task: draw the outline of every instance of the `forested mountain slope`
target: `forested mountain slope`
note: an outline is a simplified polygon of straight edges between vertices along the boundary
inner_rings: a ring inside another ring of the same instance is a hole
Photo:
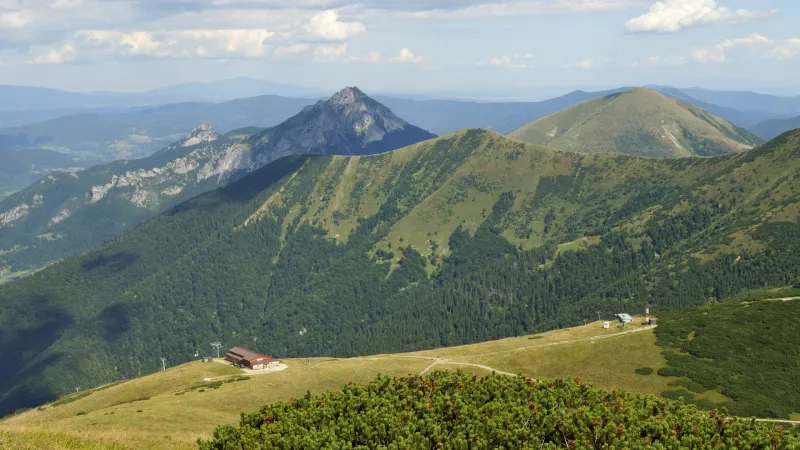
[[[0,269],[14,274],[38,268],[51,261],[76,254],[105,241],[180,202],[228,183],[281,157],[298,154],[371,154],[397,149],[435,136],[406,122],[356,88],[346,88],[328,100],[308,107],[295,116],[274,128],[233,130],[223,137],[207,125],[200,126],[184,139],[147,158],[129,161],[123,160],[73,173],[53,173],[26,189],[0,202]]]
[[[577,324],[602,312],[636,311],[648,304],[655,310],[695,305],[763,285],[784,286],[799,273],[800,133],[790,133],[752,151],[714,158],[654,159],[615,154],[577,154],[528,145],[485,130],[468,130],[377,156],[283,158],[224,188],[190,200],[85,255],[67,259],[29,277],[0,287],[0,387],[2,412],[36,404],[80,385],[87,386],[157,369],[160,356],[168,355],[174,363],[187,360],[211,341],[245,345],[280,357],[304,355],[353,355],[467,343]]]
[[[656,91],[644,88],[635,88],[626,91],[587,101],[533,122],[513,132],[510,136],[528,143],[550,146],[559,150],[582,152],[617,152],[641,156],[668,158],[692,156],[712,156],[742,151],[762,142],[760,138],[695,106],[668,98]]]

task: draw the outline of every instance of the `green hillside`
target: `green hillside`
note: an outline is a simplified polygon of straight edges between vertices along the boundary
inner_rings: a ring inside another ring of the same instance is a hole
[[[67,259],[29,277],[0,287],[0,331],[0,411],[37,405],[80,386],[90,386],[155,370],[164,354],[174,363],[188,361],[214,341],[245,345],[281,357],[321,355],[345,356],[414,350],[476,342],[575,325],[600,314],[642,311],[647,303],[656,311],[699,305],[759,286],[784,286],[800,274],[798,208],[800,133],[788,134],[752,151],[714,158],[652,159],[616,154],[576,154],[528,145],[485,130],[469,130],[376,156],[284,158],[224,188],[186,202],[82,256]]]
[[[662,325],[656,331],[659,345],[664,348],[667,364],[659,373],[668,376],[686,377],[692,381],[684,386],[693,392],[680,388],[673,394],[691,398],[707,391],[716,390],[734,401],[725,402],[725,406],[734,414],[779,417],[785,417],[800,413],[800,392],[797,388],[800,383],[800,345],[797,328],[800,311],[800,300],[794,298],[769,301],[738,301],[668,312],[661,317]]]
[[[607,391],[671,395],[689,380],[652,374],[639,374],[646,368],[657,372],[667,366],[657,345],[653,327],[640,326],[640,317],[623,329],[618,323],[606,330],[600,322],[533,335],[414,353],[374,355],[355,358],[320,358],[283,360],[289,368],[279,372],[246,375],[227,364],[194,362],[173,367],[144,376],[66,395],[56,401],[0,420],[0,447],[64,449],[196,449],[196,439],[211,439],[214,427],[238,423],[242,411],[256,411],[267,405],[300,398],[308,392],[317,395],[333,395],[349,382],[364,383],[378,374],[401,377],[430,373],[437,370],[461,370],[480,376],[509,373],[544,380],[558,378],[577,378]],[[728,398],[713,390],[696,396],[692,401],[725,405]],[[672,325],[661,316],[659,328]],[[620,393],[635,402],[642,398]]]
[[[634,155],[664,158],[671,158],[691,156],[712,156],[743,151],[764,141],[745,130],[710,114],[698,107],[669,98],[654,90],[643,88],[636,88],[584,102],[533,122],[513,132],[510,136],[528,143],[549,146],[561,150],[579,152],[616,152]]]

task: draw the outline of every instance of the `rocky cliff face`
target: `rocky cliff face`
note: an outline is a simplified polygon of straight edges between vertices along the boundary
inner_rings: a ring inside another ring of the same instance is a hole
[[[395,149],[433,138],[433,134],[409,124],[397,116],[383,105],[369,97],[356,87],[348,87],[332,96],[329,100],[307,107],[297,115],[278,126],[253,136],[249,141],[257,162],[270,161],[286,156],[296,154],[346,155],[378,153]]]
[[[25,270],[85,250],[191,197],[226,184],[281,157],[298,154],[341,155],[377,153],[396,149],[435,137],[430,133],[410,125],[356,88],[346,88],[329,99],[308,107],[279,126],[252,135],[234,132],[221,136],[208,124],[200,125],[183,139],[145,159],[115,162],[74,173],[55,172],[32,186],[0,201],[0,269],[25,260]]]
[[[0,229],[18,226],[36,210],[39,219],[48,209],[50,215],[44,223],[51,228],[61,223],[75,212],[103,201],[120,200],[138,208],[158,208],[166,201],[177,196],[184,191],[211,179],[216,183],[225,181],[229,171],[236,169],[243,154],[247,154],[248,148],[246,143],[230,140],[214,132],[209,125],[204,124],[195,129],[190,135],[150,157],[140,160],[116,162],[74,173],[54,172],[39,182],[0,203]],[[47,228],[39,228],[40,232],[48,232]]]
[[[91,246],[112,238],[121,232],[193,196],[213,189],[225,183],[241,166],[249,164],[249,144],[242,138],[231,138],[218,134],[208,125],[203,124],[185,138],[145,159],[128,161],[119,161],[73,173],[54,172],[38,182],[0,202],[0,269],[11,267],[13,271],[25,270],[43,265],[50,261],[84,251]]]

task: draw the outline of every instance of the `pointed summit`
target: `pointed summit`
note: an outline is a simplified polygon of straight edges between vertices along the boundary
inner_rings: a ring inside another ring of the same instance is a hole
[[[181,145],[184,147],[188,147],[200,144],[206,142],[211,142],[216,140],[219,136],[213,129],[211,125],[204,123],[194,129],[185,139]]]
[[[355,87],[346,87],[335,94],[330,98],[329,103],[335,106],[348,106],[353,104],[360,100],[368,97],[359,88]]]
[[[332,96],[326,101],[321,101],[303,109],[300,113],[278,126],[253,136],[250,141],[253,152],[259,161],[269,162],[284,156],[299,154],[332,155],[372,154],[393,150],[436,137],[433,134],[409,124],[394,114],[390,109],[371,98],[356,87],[346,87]]]

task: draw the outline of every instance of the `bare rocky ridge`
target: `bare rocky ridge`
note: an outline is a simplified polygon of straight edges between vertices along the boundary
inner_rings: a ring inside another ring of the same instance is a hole
[[[40,266],[52,260],[80,252],[117,234],[191,197],[229,183],[282,157],[299,154],[336,155],[369,154],[392,150],[435,137],[430,133],[407,123],[355,87],[348,87],[324,101],[308,107],[282,124],[252,135],[235,130],[225,135],[217,134],[210,124],[201,124],[183,139],[144,159],[115,162],[74,173],[55,172],[26,189],[0,201],[0,267],[14,265],[21,253],[27,253],[25,269]],[[42,235],[59,236],[57,240],[41,239]],[[42,251],[45,247],[58,247],[53,251]]]
[[[298,149],[303,149],[302,153],[329,155],[333,154],[340,155],[372,154],[399,148],[435,137],[433,134],[409,124],[394,114],[388,108],[369,97],[356,87],[347,87],[327,100],[306,108],[297,115],[278,126],[253,136],[250,142],[257,160],[266,160],[270,161],[289,155],[298,154]]]

